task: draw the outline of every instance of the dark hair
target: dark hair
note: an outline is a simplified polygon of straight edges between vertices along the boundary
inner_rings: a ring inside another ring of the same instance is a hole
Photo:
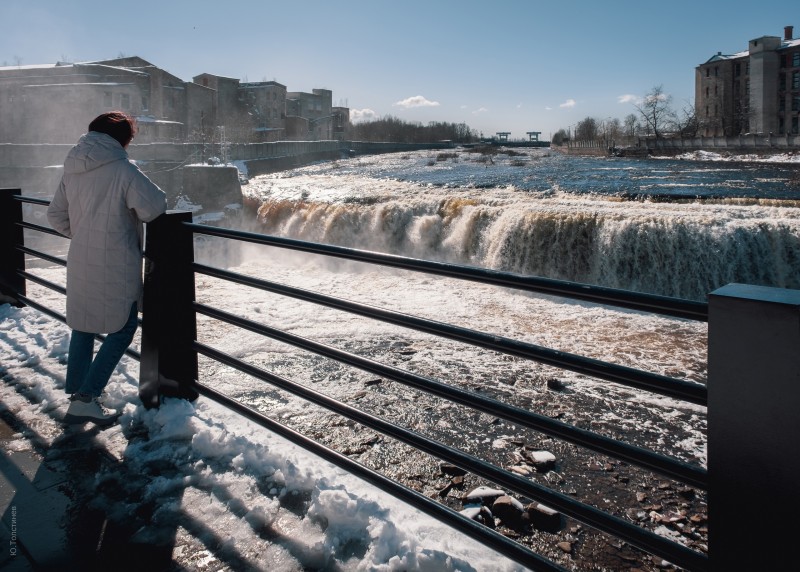
[[[123,148],[127,146],[136,134],[136,125],[134,119],[125,113],[120,111],[111,111],[100,115],[91,122],[88,130],[107,134],[117,140]]]

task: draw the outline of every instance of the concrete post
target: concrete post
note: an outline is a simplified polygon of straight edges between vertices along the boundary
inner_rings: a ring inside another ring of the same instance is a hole
[[[160,397],[180,397],[192,400],[199,396],[195,388],[198,375],[198,359],[192,344],[196,338],[196,316],[192,304],[195,299],[194,273],[191,267],[193,260],[193,233],[183,227],[182,222],[192,222],[191,212],[170,211],[146,225],[145,267],[143,304],[139,393],[142,403],[148,408],[159,406]]]
[[[26,280],[18,274],[18,270],[25,270],[25,265],[24,253],[15,247],[24,243],[23,228],[18,224],[22,222],[22,203],[13,198],[21,194],[21,189],[0,189],[0,303],[14,300],[16,304],[17,294],[26,295]]]
[[[800,512],[798,480],[800,473],[800,291],[731,283],[709,295],[708,400],[709,558],[712,570],[788,570],[796,568],[797,516]]]

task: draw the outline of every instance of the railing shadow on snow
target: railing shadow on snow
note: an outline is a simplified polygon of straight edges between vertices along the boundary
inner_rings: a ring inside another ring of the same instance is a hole
[[[796,419],[800,302],[799,291],[731,284],[709,294],[709,304],[452,264],[414,259],[192,223],[191,212],[170,212],[147,225],[145,294],[140,355],[129,354],[140,360],[140,396],[145,406],[156,407],[162,395],[195,398],[199,393],[233,410],[524,565],[536,570],[562,570],[559,566],[517,542],[284,425],[198,380],[198,354],[215,360],[501,486],[525,498],[536,500],[582,523],[688,570],[726,569],[748,562],[778,570],[789,556],[757,549],[789,535],[773,527],[760,527],[763,531],[740,525],[750,516],[759,520],[782,514],[800,502],[785,499],[800,463],[789,458],[800,442]],[[574,299],[709,323],[709,387],[478,331],[373,307],[252,277],[194,262],[194,237],[200,235],[264,245]],[[708,415],[708,469],[603,436],[515,406],[276,329],[195,301],[195,274],[201,274],[344,311],[707,407]],[[708,555],[541,485],[487,461],[339,401],[219,351],[197,340],[197,313],[340,362],[645,469],[708,492],[710,522]],[[23,229],[53,233],[51,229],[22,221],[21,203],[47,205],[47,201],[22,197],[19,190],[0,190],[0,285],[7,295],[63,321],[63,317],[24,295],[26,279],[63,293],[64,289],[24,271],[25,254],[63,265],[63,260],[23,246]],[[758,471],[742,457],[751,454],[770,466],[770,471]]]

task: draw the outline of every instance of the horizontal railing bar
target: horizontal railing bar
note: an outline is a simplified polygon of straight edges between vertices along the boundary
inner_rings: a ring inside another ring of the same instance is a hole
[[[56,264],[62,266],[66,266],[67,262],[62,258],[58,257],[27,247],[18,245],[17,249],[25,253],[36,257]]]
[[[18,271],[17,274],[29,280],[37,283],[43,286],[60,293],[66,296],[66,288],[62,286],[25,271]]]
[[[26,305],[31,307],[65,324],[66,324],[66,317],[63,315],[21,294],[14,294],[15,297]]]
[[[48,206],[52,202],[48,199],[44,199],[21,195],[13,195],[11,199],[24,203],[37,204],[35,205]]]
[[[268,291],[319,304],[424,332],[535,361],[629,386],[705,406],[707,402],[707,390],[705,386],[627,367],[613,364],[532,344],[404,314],[340,299],[231,272],[197,263],[192,263],[195,271]]]
[[[63,235],[54,229],[33,223],[23,221],[23,222],[16,223],[24,228],[64,238],[68,238]]]
[[[654,471],[704,490],[707,486],[707,473],[704,469],[570,425],[530,411],[422,376],[322,344],[195,302],[193,306],[197,312],[248,330],[341,362],[424,391],[449,400],[564,440]]]
[[[323,394],[240,360],[195,340],[193,347],[199,353],[220,362],[373,429],[435,457],[451,463],[525,497],[541,501],[546,505],[601,531],[622,539],[634,546],[691,570],[705,570],[707,566],[707,557],[650,531],[591,506],[498,467],[481,459],[445,445],[418,433],[403,428],[331,398]]]
[[[518,543],[487,527],[454,511],[448,507],[373,470],[327,447],[245,405],[203,384],[196,384],[199,393],[240,414],[249,420],[275,433],[306,450],[339,467],[452,527],[481,542],[507,557],[536,571],[553,571],[564,572],[565,569],[533,552]]]
[[[295,250],[422,272],[552,295],[559,296],[693,320],[708,321],[708,304],[700,302],[546,278],[530,276],[478,267],[425,260],[292,239],[186,222],[182,223],[196,233],[222,237]]]

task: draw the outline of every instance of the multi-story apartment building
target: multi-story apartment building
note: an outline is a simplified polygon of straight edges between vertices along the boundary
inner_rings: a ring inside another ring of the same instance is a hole
[[[695,110],[701,126],[701,133],[706,136],[724,136],[748,133],[771,134],[798,134],[798,116],[800,112],[800,39],[793,39],[793,26],[785,26],[783,37],[765,36],[750,41],[747,50],[726,56],[720,52],[696,68]]]

